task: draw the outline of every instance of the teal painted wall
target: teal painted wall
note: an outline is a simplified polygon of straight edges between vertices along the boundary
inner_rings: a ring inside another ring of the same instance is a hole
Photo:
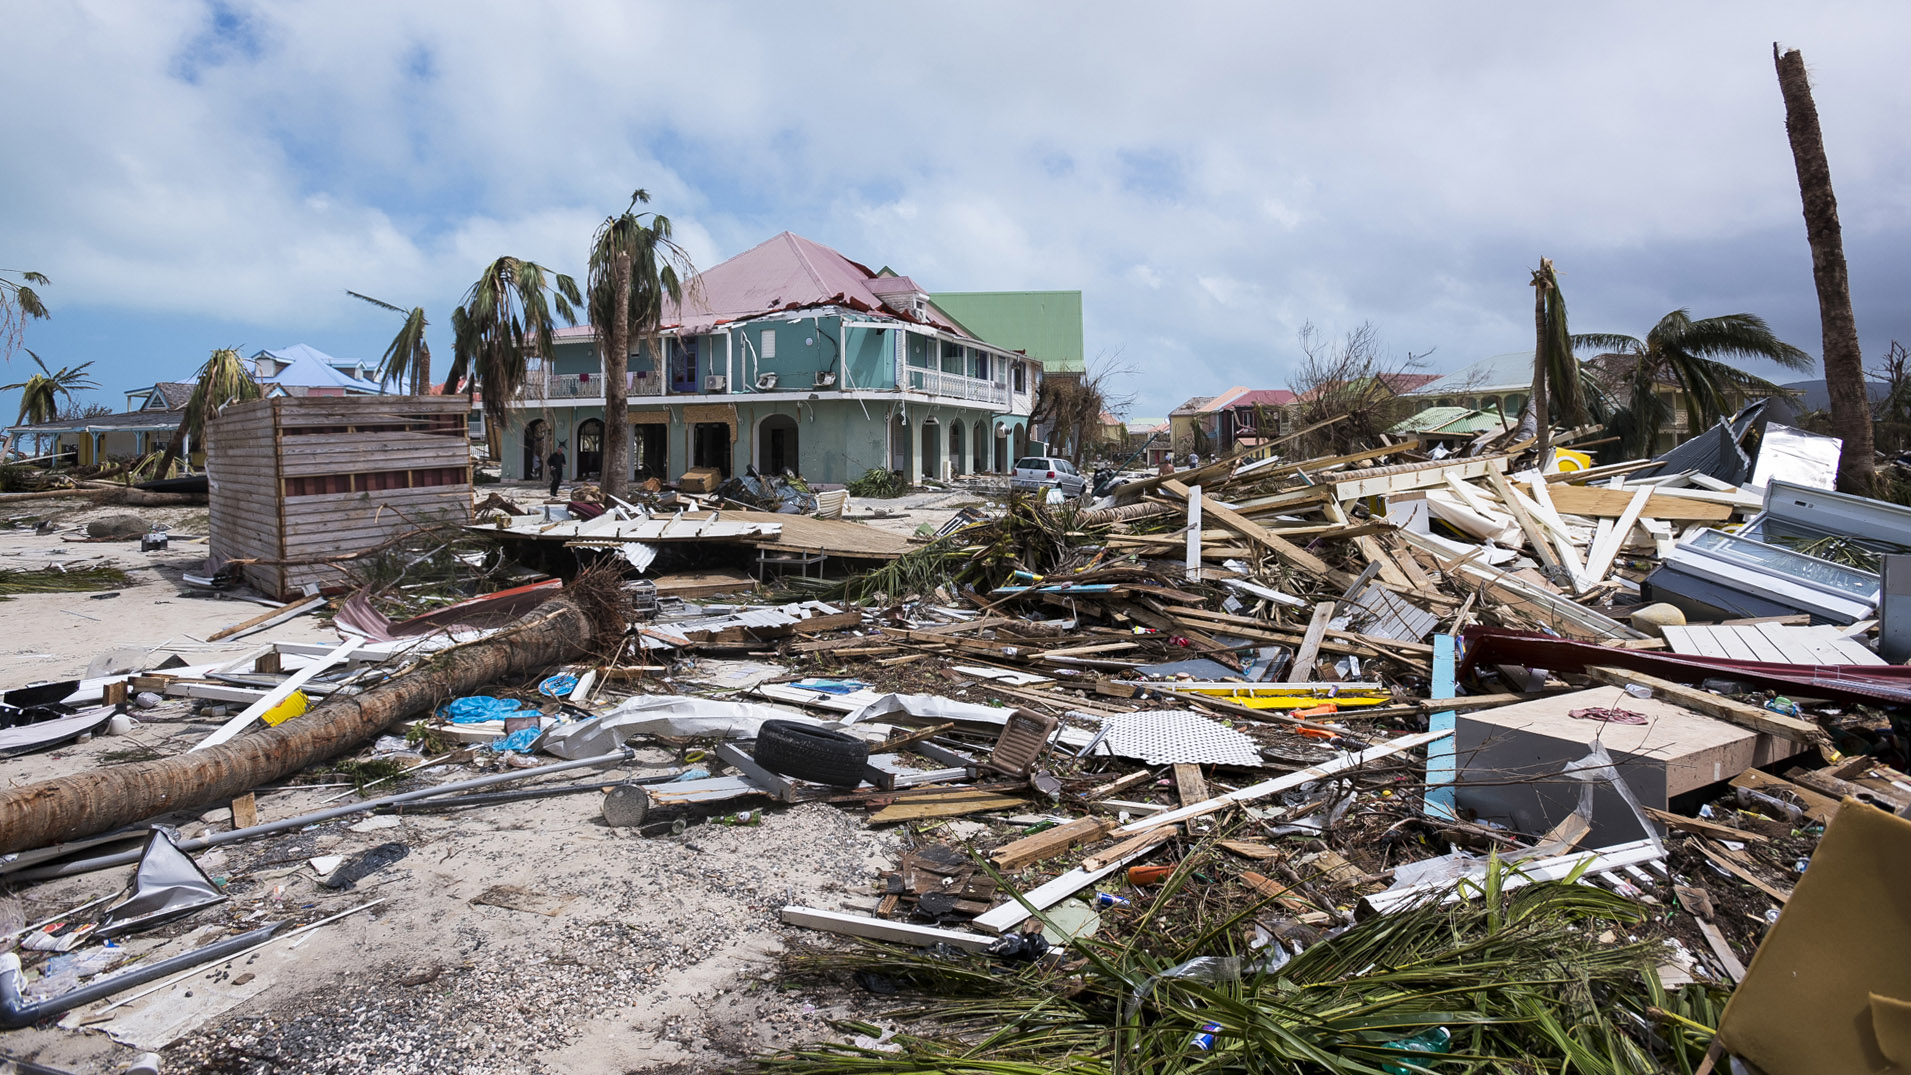
[[[846,329],[847,338],[845,343],[848,384],[838,387],[862,389],[891,389],[895,387],[894,350],[892,331],[861,328]]]

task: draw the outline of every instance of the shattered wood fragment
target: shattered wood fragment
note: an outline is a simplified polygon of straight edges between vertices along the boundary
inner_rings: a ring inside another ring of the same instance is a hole
[[[1082,870],[1098,871],[1112,863],[1123,861],[1166,842],[1175,836],[1175,829],[1163,828],[1131,837],[1108,848],[1097,851],[1085,857],[1082,862]]]
[[[1337,604],[1332,601],[1324,601],[1317,604],[1300,647],[1295,656],[1287,681],[1291,683],[1305,683],[1315,678],[1315,668],[1324,636]]]
[[[1748,769],[1730,780],[1732,786],[1766,793],[1782,799],[1788,796],[1802,804],[1805,814],[1820,823],[1828,823],[1837,811],[1840,801],[1810,789],[1756,769]]]
[[[1204,801],[1211,797],[1207,784],[1201,773],[1199,765],[1187,763],[1175,763],[1172,768],[1181,805],[1185,806]]]
[[[885,807],[870,816],[868,822],[875,825],[934,818],[955,817],[1027,806],[1025,799],[980,789],[953,789],[911,798]]]
[[[1016,840],[997,849],[991,855],[991,860],[1000,870],[1014,870],[1061,853],[1078,844],[1102,840],[1117,824],[1110,818],[1086,817]]]
[[[1744,862],[1742,858],[1725,848],[1716,848],[1701,838],[1697,842],[1699,850],[1712,862],[1749,883],[1782,905],[1791,899],[1792,891],[1772,885],[1756,875]]]
[[[1748,830],[1739,829],[1696,818],[1691,818],[1650,807],[1642,807],[1648,816],[1669,828],[1718,839],[1738,840],[1757,843],[1770,841],[1766,835]]]

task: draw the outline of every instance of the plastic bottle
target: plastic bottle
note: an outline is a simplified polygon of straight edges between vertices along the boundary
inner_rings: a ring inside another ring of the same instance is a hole
[[[1452,1036],[1446,1027],[1437,1027],[1409,1037],[1385,1043],[1385,1047],[1398,1050],[1432,1054],[1446,1054]],[[1412,1070],[1398,1062],[1390,1061],[1382,1063],[1382,1070],[1392,1075],[1417,1075]]]
[[[731,826],[756,826],[760,824],[762,814],[762,810],[751,810],[725,815],[718,820],[720,824]]]

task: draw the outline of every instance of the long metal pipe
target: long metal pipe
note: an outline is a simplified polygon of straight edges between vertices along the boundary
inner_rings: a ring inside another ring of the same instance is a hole
[[[166,959],[117,974],[102,977],[68,992],[31,1004],[25,1002],[21,989],[23,974],[19,957],[13,951],[0,955],[0,1028],[18,1029],[126,989],[239,951],[265,941],[289,924],[289,920],[250,931]]]
[[[633,748],[625,747],[606,754],[434,786],[430,788],[344,805],[294,817],[178,842],[178,850],[190,852],[309,825],[351,814],[365,812],[387,806],[442,797],[448,794],[560,772],[633,759],[637,753]],[[75,875],[138,861],[144,848],[20,871],[7,876],[10,882],[36,881]]]

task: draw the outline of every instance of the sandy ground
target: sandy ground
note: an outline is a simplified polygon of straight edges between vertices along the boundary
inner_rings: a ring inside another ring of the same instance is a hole
[[[230,902],[128,942],[129,952],[163,957],[245,928],[284,919],[305,923],[380,900],[364,911],[188,979],[107,1013],[98,1002],[68,1016],[64,1026],[0,1032],[0,1053],[77,1072],[118,1071],[139,1049],[161,1049],[170,1072],[626,1072],[723,1070],[769,1048],[826,1036],[830,1017],[880,1020],[880,998],[789,990],[774,969],[774,957],[798,932],[775,921],[786,902],[868,911],[876,905],[875,879],[900,851],[897,832],[865,829],[859,813],[813,804],[769,812],[759,827],[729,827],[695,815],[683,833],[642,836],[606,826],[596,792],[365,822],[365,814],[197,854],[202,869],[226,886]],[[177,575],[202,567],[205,509],[147,509],[136,513],[174,527],[167,552],[142,554],[137,543],[81,544],[23,529],[0,530],[0,566],[107,557],[134,577],[118,597],[95,601],[85,594],[29,595],[0,603],[0,683],[12,686],[102,669],[149,667],[172,653],[193,664],[242,655],[270,640],[336,641],[309,617],[229,645],[204,644],[205,634],[263,612],[256,604],[186,591]],[[144,712],[135,731],[2,762],[9,785],[119,761],[179,753],[219,724],[178,700]],[[27,886],[16,894],[25,920],[34,921],[124,888],[133,872],[128,866]],[[344,893],[321,888],[308,857],[358,854],[391,841],[404,844],[407,856]],[[941,523],[955,507],[983,499],[970,492],[936,492],[876,504],[894,529]],[[349,788],[274,788],[258,794],[260,820],[282,819],[323,807]],[[222,806],[165,819],[187,837],[231,826],[230,810]],[[55,516],[62,527],[121,510],[52,501],[12,509]],[[471,902],[497,886],[514,887],[527,911]],[[463,766],[438,779],[475,775]]]

